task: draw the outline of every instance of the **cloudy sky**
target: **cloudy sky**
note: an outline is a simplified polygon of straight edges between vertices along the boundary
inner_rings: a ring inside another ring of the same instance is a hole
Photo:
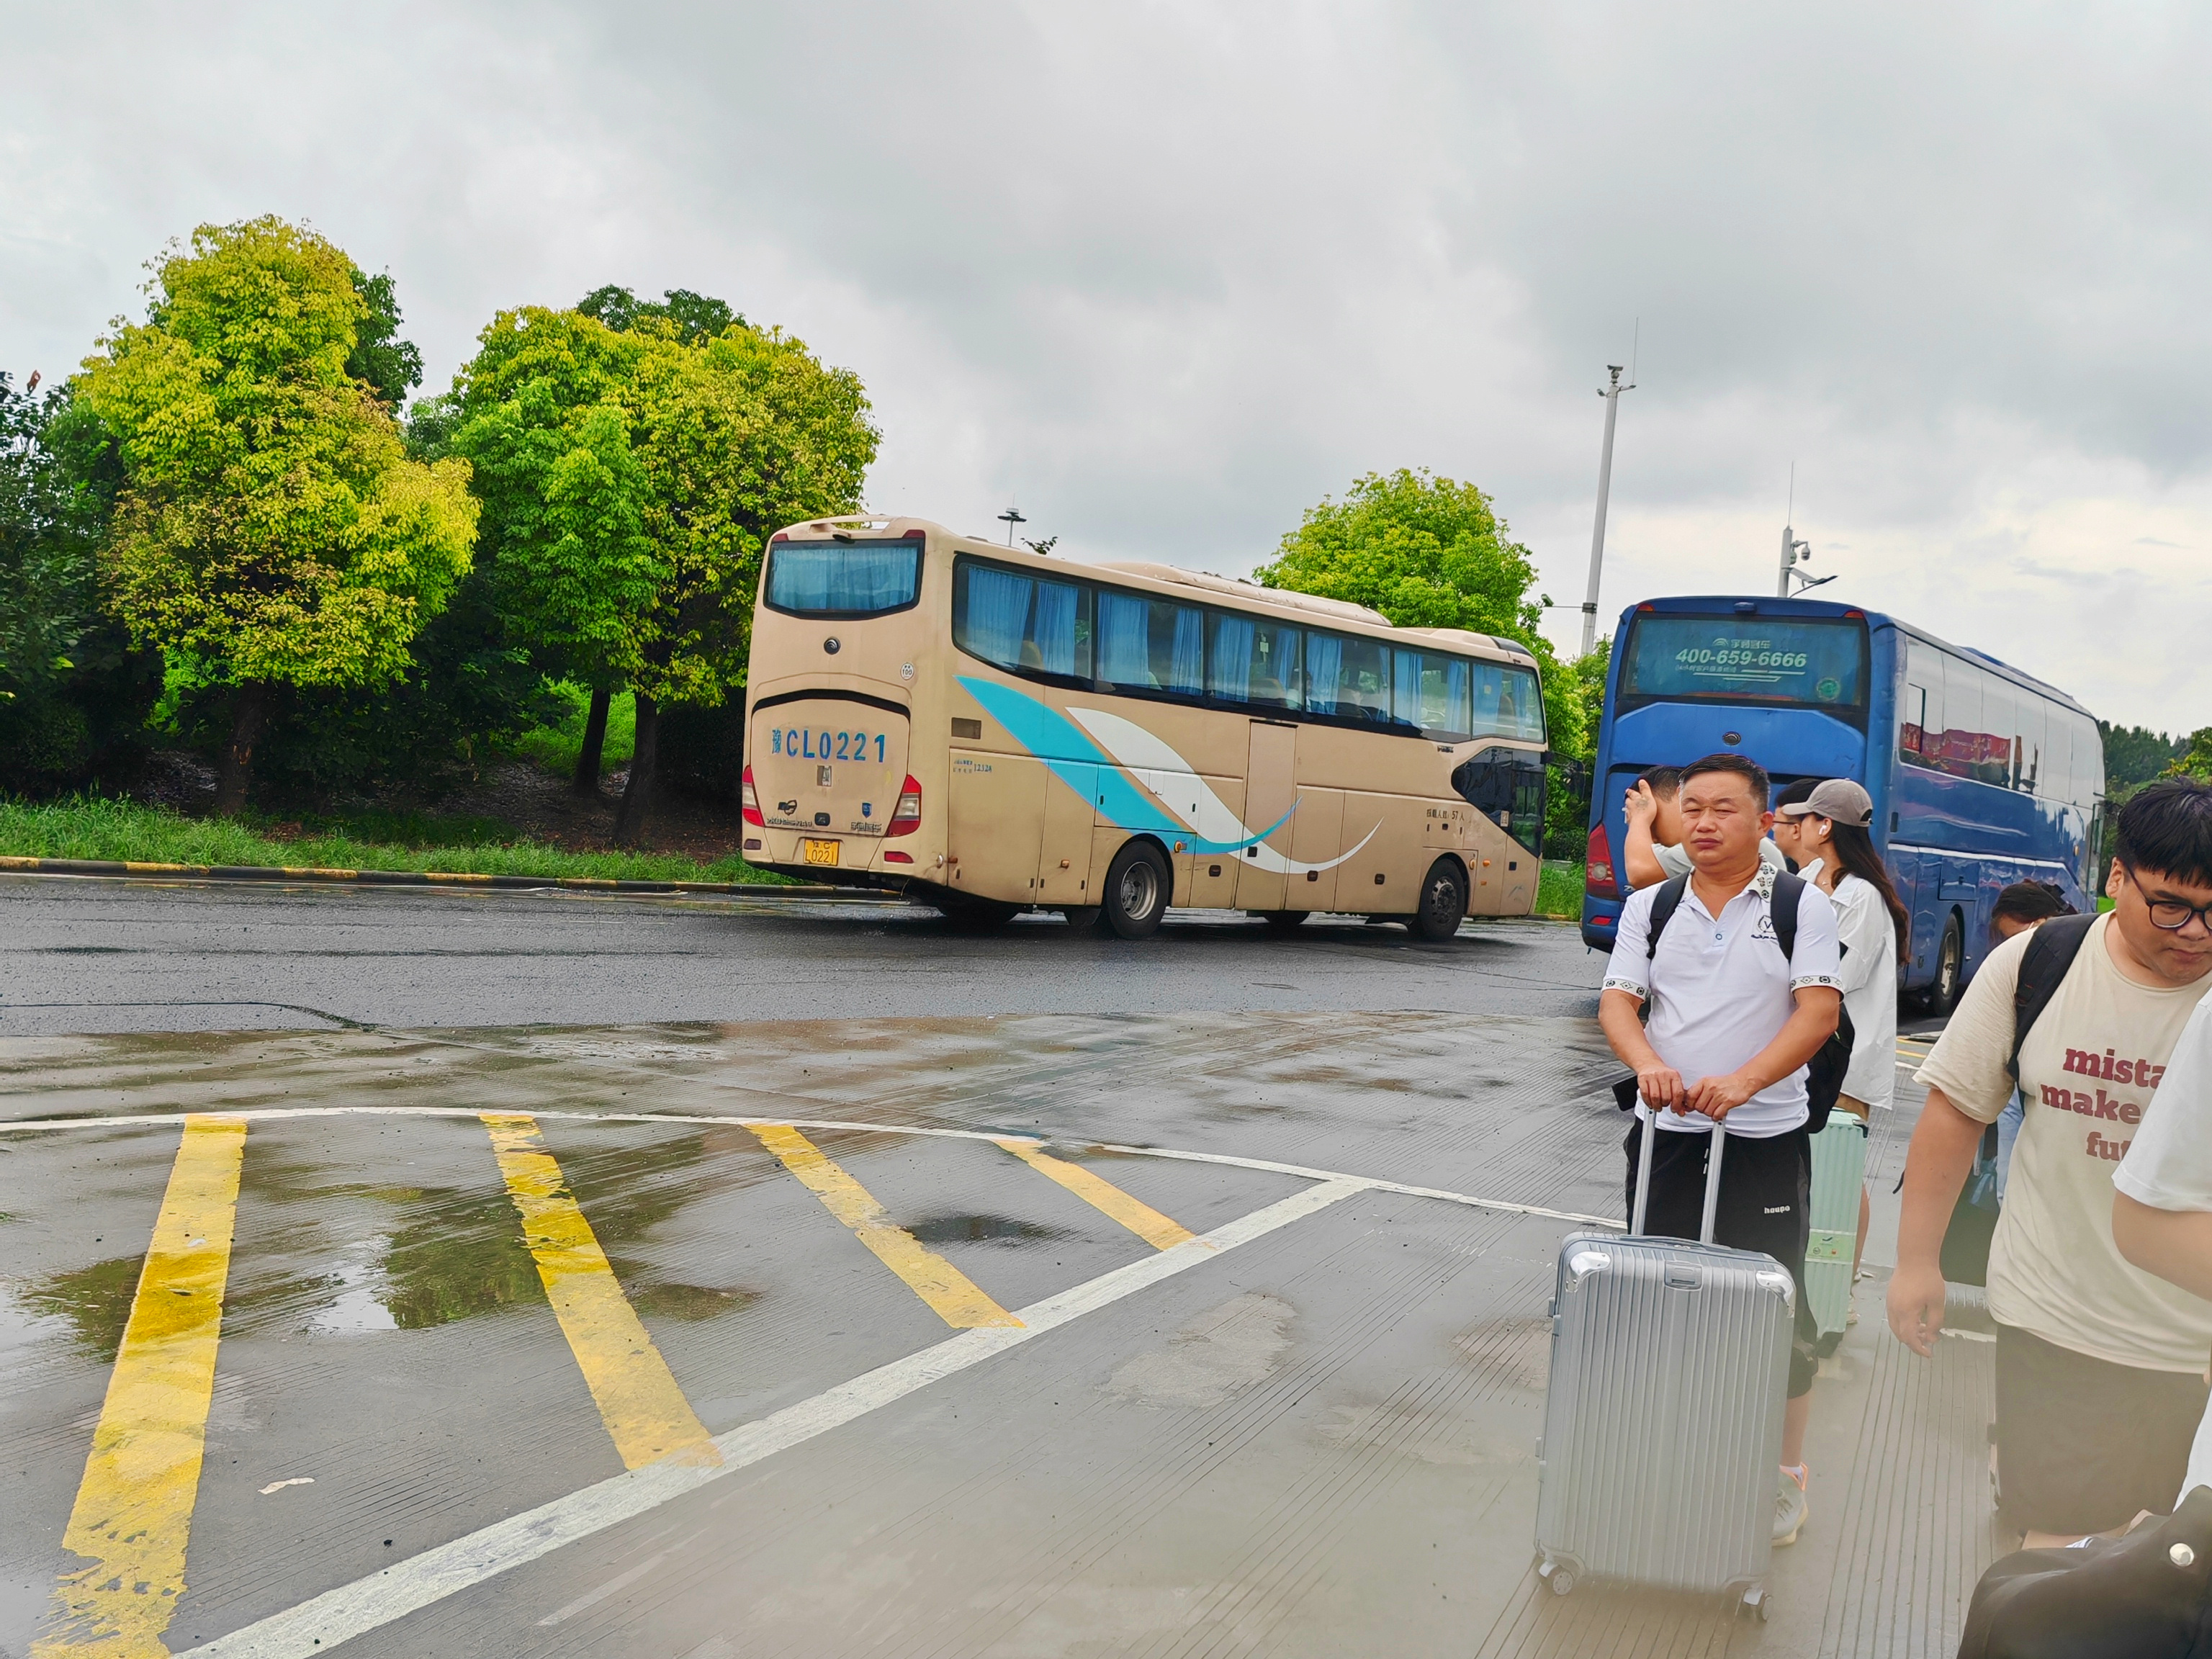
[[[0,131],[0,368],[65,372],[110,316],[137,308],[143,261],[192,225],[271,211],[311,221],[369,270],[390,270],[438,390],[497,307],[570,302],[601,283],[714,293],[864,375],[886,435],[870,505],[984,529],[1011,500],[1075,556],[1152,556],[1229,573],[1261,562],[1304,508],[1369,470],[1423,465],[1490,490],[1560,604],[1578,605],[1586,574],[1606,363],[1637,360],[1619,436],[1603,613],[1656,592],[1770,592],[1795,464],[1795,520],[1833,596],[1894,611],[2041,673],[2109,718],[2179,730],[2212,723],[2211,222],[2208,14],[2177,7],[1209,5],[465,6],[39,6],[0,3],[9,70]]]

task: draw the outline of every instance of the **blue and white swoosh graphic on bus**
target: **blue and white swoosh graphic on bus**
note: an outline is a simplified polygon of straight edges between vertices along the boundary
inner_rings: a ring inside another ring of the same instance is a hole
[[[1070,708],[1073,720],[1016,690],[964,675],[957,682],[1012,736],[1071,787],[1094,800],[1100,813],[1119,827],[1185,837],[1196,854],[1257,853],[1249,862],[1268,873],[1297,874],[1332,869],[1355,856],[1380,830],[1378,822],[1358,843],[1335,858],[1319,863],[1288,860],[1265,842],[1288,822],[1297,805],[1266,830],[1252,830],[1218,797],[1183,757],[1162,739],[1124,717],[1096,708]],[[1195,803],[1185,823],[1159,799],[1160,791],[1144,781],[1147,774],[1170,774]],[[1096,791],[1082,772],[1096,767]]]

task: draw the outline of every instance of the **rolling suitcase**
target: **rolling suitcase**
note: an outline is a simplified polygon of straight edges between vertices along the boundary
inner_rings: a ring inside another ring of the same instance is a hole
[[[1784,1267],[1767,1255],[1644,1235],[1655,1129],[1646,1119],[1630,1234],[1574,1233],[1562,1243],[1558,1263],[1544,1431],[1539,1447],[1538,1571],[1559,1595],[1588,1580],[1726,1595],[1764,1619],[1796,1291]],[[1701,1237],[1712,1238],[1723,1158],[1709,1158]]]
[[[1832,1353],[1844,1334],[1851,1299],[1852,1270],[1862,1190],[1865,1177],[1869,1131],[1865,1123],[1850,1113],[1838,1111],[1831,1117],[1826,1127],[1811,1138],[1810,1231],[1805,1269],[1806,1297],[1819,1334],[1819,1351],[1823,1357]]]

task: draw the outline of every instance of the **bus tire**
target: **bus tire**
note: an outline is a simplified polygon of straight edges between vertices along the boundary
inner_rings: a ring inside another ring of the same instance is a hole
[[[1301,909],[1262,913],[1262,919],[1269,931],[1279,935],[1285,935],[1295,932],[1304,924],[1311,913]]]
[[[1468,909],[1467,876],[1455,860],[1442,857],[1433,863],[1423,881],[1418,909],[1407,922],[1412,932],[1421,939],[1432,943],[1446,941],[1456,934]]]
[[[1956,911],[1948,915],[1938,948],[1936,973],[1924,998],[1928,1010],[1932,1015],[1943,1016],[1949,1014],[1957,1003],[1963,972],[1963,928]]]
[[[1133,940],[1151,936],[1161,924],[1171,892],[1171,875],[1166,859],[1151,841],[1134,840],[1124,844],[1111,860],[1102,893],[1101,921],[1104,928],[1120,938]]]

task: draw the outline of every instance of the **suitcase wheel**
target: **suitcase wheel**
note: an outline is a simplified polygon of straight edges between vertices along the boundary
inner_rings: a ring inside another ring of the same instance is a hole
[[[1748,1612],[1764,1625],[1769,1620],[1772,1599],[1770,1592],[1761,1589],[1746,1595],[1737,1605],[1738,1616]]]
[[[1548,1580],[1551,1589],[1555,1595],[1563,1596],[1570,1595],[1575,1587],[1577,1582],[1574,1573],[1562,1565],[1551,1573]]]

